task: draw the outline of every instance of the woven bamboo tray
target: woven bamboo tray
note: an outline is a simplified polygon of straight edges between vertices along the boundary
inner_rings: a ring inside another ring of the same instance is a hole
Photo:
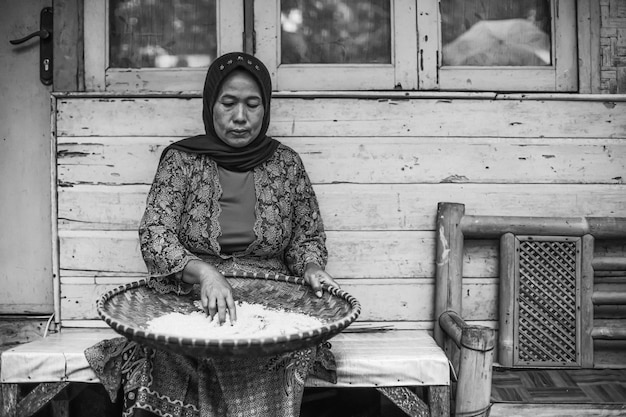
[[[196,292],[180,296],[173,293],[161,294],[148,287],[145,280],[134,282],[110,291],[102,296],[97,303],[98,314],[111,328],[130,339],[155,348],[193,356],[224,356],[247,355],[251,356],[270,355],[304,348],[324,342],[342,331],[360,315],[360,303],[345,291],[323,284],[323,296],[319,299],[302,278],[276,274],[229,273],[225,275],[232,287],[235,300],[261,304],[266,306],[287,311],[305,313],[316,317],[323,322],[323,326],[283,336],[260,338],[239,337],[235,338],[187,338],[148,331],[147,323],[152,319],[171,312],[185,313],[199,310],[193,303],[200,298]]]

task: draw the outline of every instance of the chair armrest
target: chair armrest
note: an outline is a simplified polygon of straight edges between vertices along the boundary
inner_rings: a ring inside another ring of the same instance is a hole
[[[455,367],[457,372],[457,383],[455,401],[455,415],[487,416],[490,408],[493,356],[495,344],[495,331],[484,326],[468,325],[455,311],[446,311],[439,316],[439,324],[445,335],[453,341],[459,349],[459,355],[458,366]]]

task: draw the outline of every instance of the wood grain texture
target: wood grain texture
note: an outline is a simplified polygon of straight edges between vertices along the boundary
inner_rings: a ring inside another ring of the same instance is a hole
[[[407,99],[277,98],[272,101],[272,124],[268,133],[277,137],[373,137],[396,136],[450,137],[461,136],[475,137],[546,138],[623,138],[626,134],[626,101],[593,101],[555,100],[548,103],[540,100],[485,100],[449,99],[442,95],[442,99],[424,98]],[[57,120],[57,136],[188,136],[203,133],[200,98],[126,98],[105,97],[79,99],[59,98]]]
[[[471,208],[470,213],[484,213],[488,215],[497,215],[503,212],[518,216],[578,216],[589,215],[614,216],[626,212],[625,191],[621,185],[530,184],[526,185],[492,184],[356,184],[339,183],[313,185],[319,201],[326,230],[364,231],[369,230],[434,230],[436,205],[440,201],[458,201]],[[81,184],[68,187],[58,187],[58,204],[59,230],[137,230],[144,208],[149,185],[85,185]]]
[[[434,277],[434,232],[404,231],[391,232],[387,231],[328,231],[327,245],[329,250],[328,270],[337,278],[395,278]],[[62,267],[61,276],[71,276],[77,271],[93,271],[96,276],[100,272],[130,273],[134,274],[147,272],[140,251],[137,231],[64,231],[59,234],[60,242],[60,262]],[[493,241],[476,241],[467,242],[464,258],[464,269],[466,277],[497,277],[497,261],[494,255],[497,251],[497,243]]]
[[[277,137],[300,154],[314,184],[351,183],[362,184],[385,183],[421,183],[434,184],[457,183],[510,184],[622,184],[626,170],[626,144],[619,140],[599,138],[574,140],[570,139],[523,139],[500,137],[490,138],[440,137],[435,138],[418,135],[414,137]],[[78,184],[151,184],[162,150],[180,137],[107,137],[60,137],[57,146],[58,180],[63,187]]]
[[[424,328],[431,329],[434,318],[434,283],[432,279],[388,279],[338,279],[338,282],[344,290],[357,298],[361,305],[362,311],[358,321],[367,322],[396,322],[403,321],[412,322],[409,328]],[[67,278],[62,281],[62,320],[97,320],[96,301],[107,292],[116,288],[125,282],[129,283],[138,279],[137,277],[111,279],[111,284],[102,279],[96,284],[93,278],[83,277],[79,278]],[[487,321],[495,324],[496,317],[495,294],[496,287],[492,281],[474,280],[467,280],[463,287],[465,296],[464,311],[475,320]]]
[[[359,323],[388,323],[395,328],[433,328],[435,257],[434,234],[437,202],[446,201],[465,203],[469,214],[558,217],[617,216],[626,212],[626,102],[621,96],[612,101],[591,97],[512,95],[374,97],[329,95],[321,97],[279,94],[273,100],[270,134],[300,153],[317,194],[328,236],[329,272],[366,307]],[[203,132],[200,97],[67,95],[57,98],[58,227],[60,248],[62,318],[65,324],[87,325],[97,319],[93,302],[102,292],[124,282],[145,277],[145,267],[139,253],[137,229],[162,149],[173,141]],[[467,240],[463,257],[463,317],[497,329],[499,275],[498,240]],[[616,362],[615,348],[597,351],[602,363]],[[603,305],[595,308],[610,318],[620,313]],[[616,249],[607,249],[607,256],[620,252]],[[597,252],[606,251],[599,241]]]

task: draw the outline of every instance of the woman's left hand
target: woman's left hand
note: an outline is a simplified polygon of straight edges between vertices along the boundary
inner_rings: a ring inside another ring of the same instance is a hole
[[[318,265],[313,263],[307,263],[304,273],[304,278],[307,283],[312,287],[315,293],[318,297],[322,296],[322,284],[326,284],[334,287],[339,288],[339,286],[330,275],[325,271]]]

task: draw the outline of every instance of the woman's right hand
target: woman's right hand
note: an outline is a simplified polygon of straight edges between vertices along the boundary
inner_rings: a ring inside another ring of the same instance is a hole
[[[217,313],[220,324],[226,323],[226,312],[229,312],[231,324],[237,321],[236,308],[232,292],[232,288],[225,277],[214,267],[200,260],[191,260],[187,265],[183,271],[183,280],[188,283],[195,284],[200,284],[200,294],[202,307],[212,321]]]

